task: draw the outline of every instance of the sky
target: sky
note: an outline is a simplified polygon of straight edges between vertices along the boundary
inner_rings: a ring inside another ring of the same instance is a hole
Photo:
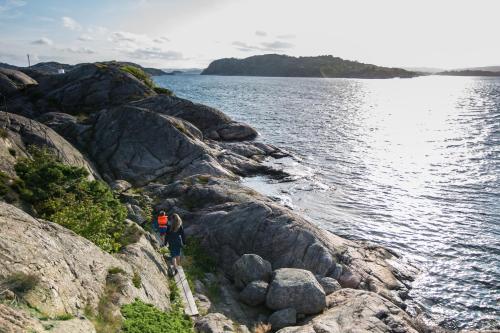
[[[443,69],[500,65],[499,20],[500,0],[300,0],[87,0],[83,1],[59,0],[0,0],[0,62],[27,66],[26,54],[30,54],[32,62],[55,61],[72,64],[76,63],[111,60],[130,61],[157,68],[203,68],[216,59],[230,57],[243,58],[254,55],[272,53],[300,56],[331,55],[372,64],[395,67],[430,67]]]

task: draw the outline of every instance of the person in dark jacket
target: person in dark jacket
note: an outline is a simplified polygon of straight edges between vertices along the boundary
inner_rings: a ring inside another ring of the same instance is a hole
[[[168,244],[170,251],[171,256],[174,269],[174,274],[178,272],[176,267],[180,266],[180,259],[181,249],[186,243],[184,231],[181,218],[177,214],[173,214],[172,217],[173,221],[171,225],[168,226],[166,234],[165,239]]]

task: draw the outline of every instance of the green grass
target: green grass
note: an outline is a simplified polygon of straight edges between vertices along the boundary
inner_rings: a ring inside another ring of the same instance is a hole
[[[125,65],[120,67],[121,70],[130,74],[131,74],[139,80],[141,81],[147,86],[151,89],[155,89],[155,85],[150,76],[141,69],[137,67],[129,65]]]
[[[1,289],[7,289],[15,293],[19,297],[23,297],[27,293],[35,288],[38,284],[40,280],[39,277],[33,274],[27,274],[22,272],[18,272],[10,275],[1,280],[0,283]]]
[[[132,278],[132,282],[135,287],[139,289],[142,285],[142,280],[140,274],[136,271],[134,271],[134,274]]]
[[[63,321],[70,320],[74,318],[74,316],[70,314],[66,314],[68,313],[60,315],[59,315],[54,318],[54,320]]]
[[[111,253],[119,251],[123,247],[137,240],[137,232],[126,226],[125,221],[127,210],[114,195],[108,185],[100,181],[91,181],[87,179],[88,173],[84,168],[65,165],[59,161],[55,155],[45,149],[31,148],[30,152],[31,158],[22,158],[17,161],[15,168],[20,180],[16,185],[22,199],[31,205],[37,216],[59,224],[92,241],[103,250]]]
[[[108,274],[123,274],[125,275],[126,273],[122,268],[118,267],[112,267],[108,269]]]
[[[174,93],[169,89],[161,87],[156,86],[152,89],[158,94],[160,94],[170,96],[174,96]]]

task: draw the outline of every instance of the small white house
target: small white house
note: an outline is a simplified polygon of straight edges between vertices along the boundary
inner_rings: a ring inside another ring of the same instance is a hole
[[[65,70],[61,68],[62,69],[58,69],[58,74],[65,74]]]

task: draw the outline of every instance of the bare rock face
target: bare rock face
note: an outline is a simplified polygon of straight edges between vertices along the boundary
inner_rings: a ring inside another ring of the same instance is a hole
[[[279,310],[273,313],[269,318],[269,323],[270,323],[273,330],[278,330],[287,326],[295,325],[296,323],[296,316],[297,314],[295,309],[293,308],[289,308],[285,309]]]
[[[406,333],[418,333],[417,329],[415,328],[409,315],[399,308],[387,300],[372,292],[349,289],[342,289],[329,296],[329,302],[332,307],[323,313],[310,320],[302,326],[292,327],[287,327],[277,332],[280,333],[323,333],[362,332],[391,333],[395,332]]]
[[[13,175],[13,168],[17,157],[27,156],[27,147],[33,145],[46,148],[54,152],[63,163],[70,165],[84,168],[88,171],[92,178],[98,178],[99,174],[88,159],[84,157],[81,153],[62,137],[50,128],[34,120],[10,113],[0,112],[0,128],[5,133],[3,138],[0,138],[0,156],[5,157],[0,162],[0,170]]]
[[[266,299],[266,306],[271,309],[276,310],[281,310],[289,308],[294,309],[297,313],[304,314],[315,314],[321,312],[326,306],[325,292],[312,273],[306,270],[290,268],[282,268],[273,272],[273,279],[270,284]]]
[[[26,294],[24,298],[28,303],[51,317],[63,314],[80,315],[86,306],[96,309],[100,298],[104,295],[108,283],[119,283],[121,290],[117,304],[131,303],[137,297],[162,309],[170,309],[169,293],[166,281],[166,267],[147,241],[143,240],[128,247],[116,258],[100,249],[91,242],[56,224],[35,219],[13,206],[0,202],[0,273],[0,277],[6,277],[19,272],[36,275],[40,281],[37,287]],[[142,284],[138,287],[134,286],[132,279],[135,273],[140,274]],[[111,268],[116,268],[119,272],[111,273]]]
[[[317,279],[319,283],[320,283],[324,290],[326,295],[328,295],[342,288],[339,283],[338,281],[333,278],[329,277],[325,277],[317,276]]]
[[[267,261],[263,259],[259,256],[254,254],[244,254],[234,263],[233,268],[233,274],[235,282],[236,287],[241,288],[241,289],[251,282],[260,280],[264,281],[269,282],[271,276],[272,270],[271,264]]]
[[[6,96],[16,92],[17,91],[25,88],[28,86],[37,85],[38,83],[33,79],[29,76],[17,70],[0,67],[0,93],[6,95]]]
[[[141,185],[162,176],[169,178],[179,175],[183,177],[194,174],[207,173],[212,175],[234,177],[220,165],[210,154],[210,149],[199,139],[199,135],[191,125],[179,119],[136,107],[124,106],[101,112],[95,124],[93,136],[89,144],[90,152],[106,180],[123,179],[135,185]]]
[[[267,290],[269,285],[266,281],[253,281],[244,288],[240,294],[240,300],[246,304],[252,306],[257,306],[265,303],[266,299]]]
[[[220,111],[214,108],[173,96],[158,95],[153,97],[147,98],[133,103],[133,105],[144,108],[163,114],[176,117],[182,119],[191,123],[201,130],[206,138],[215,140],[232,141],[252,140],[258,136],[257,131],[248,125],[236,122]]]

